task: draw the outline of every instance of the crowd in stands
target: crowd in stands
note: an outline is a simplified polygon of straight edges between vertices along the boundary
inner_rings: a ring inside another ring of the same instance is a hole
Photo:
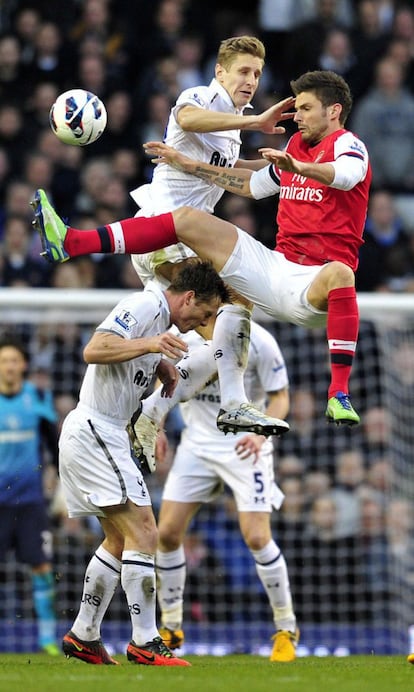
[[[39,241],[32,229],[29,202],[38,186],[46,190],[60,214],[78,228],[93,228],[137,213],[128,191],[152,178],[152,166],[141,149],[144,141],[161,139],[171,106],[183,88],[211,82],[219,42],[230,35],[250,33],[261,37],[267,47],[267,59],[263,78],[253,105],[257,111],[290,94],[289,81],[308,69],[332,69],[347,78],[354,96],[354,107],[347,127],[356,132],[367,145],[373,166],[373,183],[357,282],[358,291],[414,292],[414,8],[412,3],[387,0],[258,0],[232,2],[225,0],[67,0],[62,4],[39,0],[13,0],[0,4],[0,287],[101,288],[141,288],[128,256],[91,256],[52,266],[39,257]],[[361,354],[356,366],[356,401],[365,421],[359,432],[332,429],[319,435],[322,413],[316,387],[324,388],[324,372],[307,367],[305,380],[302,376],[303,350],[291,349],[295,340],[303,344],[305,334],[290,326],[275,332],[288,363],[292,394],[291,433],[276,443],[276,474],[287,497],[281,511],[273,516],[275,532],[287,558],[298,620],[367,619],[372,622],[379,616],[378,601],[386,608],[391,595],[387,566],[389,559],[406,561],[406,578],[413,578],[413,510],[402,495],[392,504],[388,498],[395,470],[389,455],[390,414],[383,400],[371,326],[362,323]],[[257,598],[257,579],[246,549],[240,563],[231,559],[228,544],[218,544],[216,526],[226,527],[230,546],[241,540],[232,502],[225,494],[220,504],[201,513],[186,543],[189,568],[189,617],[196,621],[221,618],[204,589],[206,568],[211,589],[229,576],[233,618],[236,604]],[[47,375],[61,419],[74,406],[83,370],[82,357],[83,333],[77,325],[46,325],[29,332],[33,377]],[[49,127],[49,110],[59,92],[79,86],[98,94],[106,104],[109,122],[102,138],[84,148],[61,144]],[[273,248],[277,198],[255,202],[225,194],[215,211]],[[60,500],[51,497],[57,530],[57,548],[63,534],[88,549],[94,538],[93,530],[80,522],[66,522]],[[245,133],[241,157],[256,158],[259,146],[282,147],[286,138]],[[306,336],[309,352],[326,347],[320,334]],[[155,505],[161,477],[148,481]],[[374,345],[374,352],[364,356],[364,329],[367,343]],[[179,429],[174,424],[171,434],[172,445]],[[324,608],[310,608],[310,603],[325,603]],[[367,368],[373,371],[367,387]],[[287,124],[287,138],[293,125]]]
[[[31,228],[27,201],[38,186],[46,189],[59,212],[79,228],[91,227],[136,213],[128,191],[151,177],[152,165],[142,152],[142,142],[162,137],[169,109],[183,88],[211,81],[219,41],[232,34],[251,33],[264,39],[268,61],[253,105],[258,111],[290,93],[289,81],[308,69],[332,69],[348,79],[354,98],[354,108],[348,124],[367,144],[374,169],[373,191],[384,194],[373,196],[358,279],[361,290],[411,291],[414,274],[414,245],[413,236],[414,176],[411,163],[414,157],[414,9],[410,3],[375,0],[284,0],[275,12],[272,1],[191,3],[187,0],[137,0],[131,4],[120,0],[69,0],[62,11],[43,1],[14,0],[1,7],[0,25],[0,286],[66,286],[127,288],[141,285],[128,269],[129,259],[94,257],[62,277],[59,269],[52,270],[39,259],[39,244]],[[109,116],[105,135],[92,145],[83,148],[64,145],[51,133],[48,116],[50,107],[59,92],[80,86],[98,94],[105,102]],[[273,246],[275,229],[273,222],[277,199],[255,202],[229,199],[226,195],[216,213],[241,224],[268,246]],[[251,133],[244,137],[243,156],[256,158],[259,145],[282,146],[285,139]],[[366,270],[386,253],[388,259],[380,276]],[[295,125],[288,124],[287,137]]]

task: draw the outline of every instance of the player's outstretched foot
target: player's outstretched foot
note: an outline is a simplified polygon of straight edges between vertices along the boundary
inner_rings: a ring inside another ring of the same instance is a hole
[[[270,658],[270,662],[293,662],[296,658],[296,649],[299,639],[299,630],[296,629],[295,633],[287,630],[278,630],[272,638],[274,642]]]
[[[239,407],[227,411],[220,409],[217,419],[217,425],[218,429],[225,433],[253,432],[261,435],[268,436],[275,435],[279,436],[289,431],[289,425],[286,421],[268,416],[257,409],[252,405],[248,403],[242,403]]]
[[[176,656],[172,652],[164,643],[160,635],[142,646],[138,646],[132,640],[127,647],[127,657],[129,661],[139,664],[163,666],[192,666],[189,662]]]
[[[44,190],[38,188],[31,203],[34,210],[34,215],[33,226],[38,232],[40,236],[43,249],[42,256],[52,263],[60,263],[69,259],[69,255],[64,248],[64,242],[67,231],[67,226],[55,211],[50,203]]]
[[[166,627],[164,628],[160,628],[159,632],[164,643],[169,649],[173,650],[179,648],[183,645],[185,639],[183,630],[173,630]]]
[[[79,639],[71,630],[63,636],[62,647],[63,652],[67,658],[73,657],[81,660],[87,663],[98,665],[102,664],[111,665],[116,665],[120,664],[109,655],[104,646],[101,639],[90,641],[86,641]]]
[[[349,395],[342,392],[337,392],[335,396],[331,397],[328,401],[325,414],[329,422],[334,423],[338,425],[342,424],[350,426],[357,425],[360,421],[360,417],[352,406]]]

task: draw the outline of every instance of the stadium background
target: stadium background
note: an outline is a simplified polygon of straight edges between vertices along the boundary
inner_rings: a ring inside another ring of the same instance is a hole
[[[169,107],[183,87],[210,81],[219,40],[239,32],[261,35],[268,49],[267,68],[253,106],[258,110],[289,93],[289,80],[304,70],[333,64],[351,82],[357,107],[375,83],[375,68],[401,31],[397,17],[402,10],[412,17],[412,33],[402,37],[412,56],[404,68],[404,92],[414,101],[414,12],[395,2],[310,1],[222,2],[73,0],[55,7],[42,0],[30,3],[11,0],[0,8],[0,331],[12,329],[23,337],[30,351],[32,377],[51,386],[61,418],[74,406],[84,368],[81,350],[95,324],[119,298],[119,291],[141,288],[127,258],[93,256],[52,268],[38,258],[39,242],[32,232],[28,202],[37,186],[47,189],[59,210],[79,227],[91,227],[136,213],[127,191],[150,178],[151,166],[140,151],[143,141],[161,138]],[[379,264],[371,295],[361,294],[362,324],[352,384],[353,401],[364,417],[359,429],[332,429],[323,418],[328,372],[325,333],[265,321],[281,346],[288,365],[292,394],[291,433],[275,443],[275,472],[287,498],[281,511],[273,516],[274,531],[288,561],[293,597],[302,634],[300,653],[404,653],[412,648],[408,631],[414,620],[411,592],[414,579],[414,492],[412,411],[414,407],[413,181],[391,179],[374,182],[373,191],[386,189],[395,204],[397,216],[408,237],[404,258],[391,271]],[[228,651],[268,651],[272,629],[270,613],[249,555],[240,538],[231,498],[226,493],[219,502],[199,513],[186,543],[188,565],[185,628],[189,651],[221,653]],[[45,480],[54,530],[54,564],[57,580],[56,607],[62,634],[76,612],[85,564],[101,537],[97,523],[68,520],[51,467],[46,469]],[[88,88],[102,96],[108,108],[108,129],[101,139],[86,149],[62,146],[50,131],[47,115],[56,94],[74,85]],[[36,644],[28,570],[6,554],[0,563],[0,650],[32,651]],[[272,247],[276,199],[254,202],[225,195],[216,211]],[[103,632],[116,651],[129,637],[129,621],[121,592],[110,607]],[[339,28],[349,37],[351,51],[341,61],[324,48],[324,37]],[[244,136],[243,157],[254,157],[258,147],[271,142],[262,135]],[[367,4],[375,10],[380,29],[370,34],[360,19]],[[149,480],[155,511],[159,503],[165,469]],[[180,418],[173,414],[167,422],[172,449],[179,438]],[[412,144],[402,124],[393,135],[407,147]]]

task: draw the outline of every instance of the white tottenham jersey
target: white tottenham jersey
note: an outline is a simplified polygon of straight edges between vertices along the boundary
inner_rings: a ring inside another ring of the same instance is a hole
[[[276,341],[268,331],[256,323],[252,321],[248,361],[244,377],[246,394],[251,403],[264,410],[266,402],[266,392],[276,392],[288,386],[288,377],[285,362],[280,349]],[[216,379],[210,383],[197,395],[189,401],[181,404],[180,407],[186,427],[183,432],[183,440],[195,445],[199,450],[208,449],[210,455],[213,450],[233,452],[237,438],[244,436],[246,433],[224,435],[216,426],[216,420],[220,407],[220,394],[219,383]],[[198,345],[204,341],[195,331],[181,336],[191,346]]]
[[[209,86],[199,86],[187,89],[181,93],[171,111],[163,141],[193,159],[223,167],[232,167],[239,158],[241,141],[240,130],[221,131],[209,133],[199,133],[185,132],[180,126],[176,118],[178,111],[186,104],[208,111],[242,115],[243,109],[236,109],[229,95],[216,79],[213,79]],[[160,164],[155,167],[151,184],[142,186],[129,193],[147,215],[166,212],[185,205],[204,210],[212,213],[224,190],[209,182],[199,179],[192,175],[178,170],[167,164]]]
[[[79,401],[90,408],[123,424],[127,422],[137,408],[144,393],[152,381],[161,357],[159,353],[149,353],[125,362],[110,364],[92,364],[88,365],[80,392]],[[134,293],[121,300],[97,328],[97,331],[107,331],[128,339],[157,335],[166,331],[170,324],[170,311],[165,295],[155,283],[149,283],[143,291]]]
[[[222,131],[210,133],[192,133],[183,131],[176,119],[179,109],[185,105],[190,105],[204,110],[241,115],[244,110],[235,108],[229,95],[215,78],[208,86],[199,86],[183,91],[171,111],[164,138],[165,143],[176,148],[185,155],[203,162],[225,167],[233,167],[239,156],[241,143],[240,130]],[[187,173],[179,171],[167,164],[160,164],[155,167],[152,182],[137,188],[130,193],[132,197],[141,209],[138,215],[150,216],[154,214],[164,213],[186,205],[212,213],[217,203],[224,193],[224,189]],[[144,285],[155,277],[157,267],[168,262],[178,263],[191,256],[195,256],[194,252],[181,243],[149,253],[131,256],[133,265]],[[157,281],[162,288],[168,287],[169,283],[158,274]]]

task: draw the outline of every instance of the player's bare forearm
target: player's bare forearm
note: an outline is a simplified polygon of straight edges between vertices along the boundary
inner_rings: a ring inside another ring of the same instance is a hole
[[[285,130],[284,126],[277,126],[277,122],[292,118],[295,113],[288,110],[294,103],[294,97],[288,97],[257,115],[242,115],[212,111],[188,105],[181,108],[177,114],[177,120],[180,126],[184,131],[202,133],[220,131],[227,131],[235,129],[263,132],[267,134],[284,134]]]
[[[172,166],[177,169],[193,175],[216,185],[228,191],[233,192],[242,196],[251,197],[249,180],[252,174],[252,170],[241,168],[224,168],[201,162],[192,159],[184,155],[175,149],[161,142],[150,141],[143,145],[144,150],[147,155],[156,157],[150,160],[156,164],[160,164],[165,163]]]
[[[216,185],[230,192],[243,196],[252,197],[250,189],[250,180],[252,171],[245,169],[222,168],[211,165],[194,162],[193,166],[187,171],[200,178]]]
[[[113,333],[103,332],[95,332],[91,339],[85,347],[83,354],[85,362],[89,364],[112,364],[126,362],[136,357],[150,353],[160,353],[169,358],[181,357],[183,353],[188,350],[188,346],[180,339],[169,333],[165,333],[158,335],[133,339],[125,339]]]
[[[335,169],[331,163],[321,163],[303,162],[296,159],[287,152],[270,148],[262,148],[258,150],[268,162],[272,163],[279,169],[313,179],[326,185],[330,185],[333,181],[335,176]]]

